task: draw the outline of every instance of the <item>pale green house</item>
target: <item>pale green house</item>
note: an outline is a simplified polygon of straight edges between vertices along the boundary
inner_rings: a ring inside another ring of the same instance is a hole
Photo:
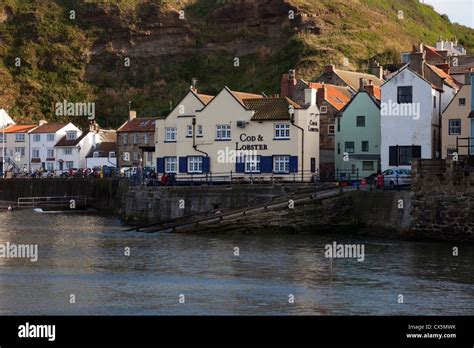
[[[364,90],[359,91],[343,109],[339,113],[336,122],[335,145],[335,161],[336,179],[361,179],[379,171],[380,167],[381,120],[380,103],[380,90],[371,86],[365,86]]]

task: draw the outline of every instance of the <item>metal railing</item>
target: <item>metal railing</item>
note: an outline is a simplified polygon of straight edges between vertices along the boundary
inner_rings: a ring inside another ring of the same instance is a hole
[[[174,180],[172,176],[168,178],[166,186],[182,186],[205,185],[234,184],[264,184],[287,183],[319,183],[319,171],[307,171],[301,172],[283,173],[237,173],[232,171],[228,172],[190,173],[179,173],[174,175]],[[162,173],[156,177],[136,176],[128,178],[131,186],[162,186]]]
[[[74,208],[86,208],[87,204],[87,196],[52,196],[50,197],[24,197],[18,198],[17,205],[19,209],[24,208],[66,208],[70,209],[70,208],[73,203]]]

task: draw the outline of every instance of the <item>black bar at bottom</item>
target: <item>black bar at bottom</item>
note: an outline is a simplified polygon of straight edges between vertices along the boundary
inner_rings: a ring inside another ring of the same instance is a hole
[[[120,344],[141,345],[153,343],[158,344],[241,344],[245,343],[268,344],[371,344],[398,345],[403,344],[432,346],[436,345],[472,347],[474,342],[472,317],[461,316],[457,317],[428,316],[422,317],[339,317],[254,317],[246,316],[242,317],[180,316],[153,317],[71,316],[67,317],[55,316],[34,317],[22,316],[0,317],[0,347],[5,348],[15,345],[31,345],[98,344],[103,345]],[[52,328],[43,325],[54,325],[54,342],[52,338]],[[47,337],[20,337],[40,334]]]

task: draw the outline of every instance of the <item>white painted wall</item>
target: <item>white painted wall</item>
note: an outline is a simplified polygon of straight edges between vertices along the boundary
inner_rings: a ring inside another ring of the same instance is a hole
[[[55,133],[54,141],[47,141],[47,133],[41,133],[41,138],[39,142],[33,141],[34,133],[29,133],[30,150],[29,148],[30,156],[30,162],[33,157],[32,155],[34,149],[38,149],[41,162],[46,162],[47,154],[47,149],[54,149],[55,144],[64,136],[65,136],[67,131],[71,131],[76,130],[79,134],[81,130],[71,123],[70,123],[65,126]],[[30,163],[30,168],[34,171],[41,168],[41,163]],[[55,150],[55,162],[57,162],[57,154]]]
[[[432,88],[431,84],[407,68],[406,68],[382,86],[382,104],[397,103],[398,86],[413,86],[413,103],[419,103],[420,109],[420,119],[414,119],[414,117],[400,116],[381,116],[381,162],[382,170],[389,168],[389,147],[397,145],[403,146],[414,145],[420,145],[422,148],[422,158],[429,159],[434,157],[433,150],[433,133],[434,125],[439,124],[437,111],[433,107],[433,96],[436,91]],[[409,165],[400,167],[410,169]]]

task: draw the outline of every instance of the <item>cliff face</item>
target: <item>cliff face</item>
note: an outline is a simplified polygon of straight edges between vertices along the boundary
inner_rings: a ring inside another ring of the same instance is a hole
[[[0,4],[0,107],[8,108],[15,118],[31,121],[43,118],[54,120],[54,103],[64,99],[72,101],[95,101],[99,122],[105,126],[117,126],[125,120],[130,100],[140,116],[154,116],[165,112],[185,94],[194,76],[198,79],[198,88],[205,93],[217,93],[224,85],[251,92],[278,93],[280,75],[290,68],[298,68],[300,76],[310,79],[316,77],[324,65],[330,62],[340,64],[344,58],[349,58],[349,69],[365,69],[369,59],[378,58],[382,63],[397,59],[400,51],[407,50],[417,41],[432,43],[441,35],[448,37],[456,35],[465,46],[474,45],[474,35],[472,30],[453,24],[416,0],[407,0],[401,3],[395,0],[192,0],[113,0],[105,2],[81,0],[59,0],[48,2],[37,0],[3,0]],[[400,9],[405,11],[405,21],[398,20],[397,14]],[[74,119],[79,125],[86,120]],[[21,61],[20,66],[15,65],[18,57]]]

